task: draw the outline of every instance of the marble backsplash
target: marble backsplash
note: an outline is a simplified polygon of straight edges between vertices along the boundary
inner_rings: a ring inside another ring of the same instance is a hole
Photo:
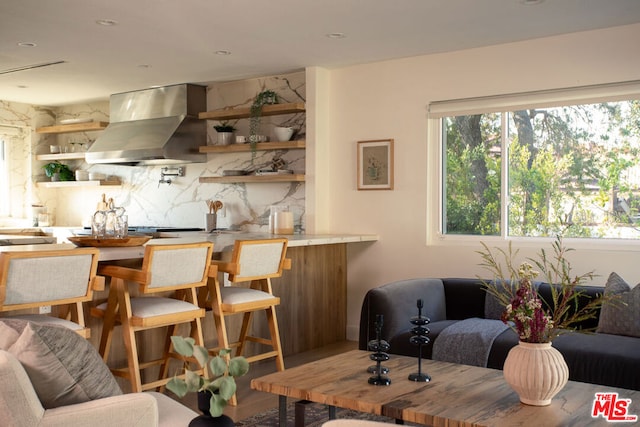
[[[109,101],[52,108],[37,107],[0,101],[0,123],[26,128],[30,133],[30,143],[14,156],[30,168],[29,173],[15,174],[15,187],[21,189],[13,192],[12,201],[19,194],[23,200],[14,200],[27,219],[31,216],[31,205],[35,203],[43,204],[50,213],[53,224],[60,226],[87,225],[93,212],[104,194],[126,209],[130,225],[153,225],[183,227],[203,227],[208,199],[221,200],[225,207],[219,214],[218,227],[251,231],[268,231],[269,206],[274,205],[288,205],[294,214],[295,230],[302,231],[305,227],[305,183],[251,183],[235,184],[199,183],[200,176],[221,176],[223,170],[232,169],[252,170],[270,166],[274,156],[281,157],[295,173],[305,173],[305,150],[258,151],[253,159],[251,153],[208,154],[206,163],[186,164],[184,177],[172,177],[171,185],[159,183],[162,166],[150,166],[90,165],[81,160],[65,161],[72,169],[82,169],[118,178],[122,182],[122,186],[82,187],[49,189],[31,185],[31,176],[40,181],[48,179],[42,174],[43,162],[35,160],[34,153],[48,153],[50,145],[73,146],[77,149],[96,138],[99,133],[93,132],[52,135],[36,134],[35,128],[54,124],[62,119],[89,117],[96,121],[108,121]],[[207,89],[207,110],[229,107],[249,106],[257,93],[264,89],[274,90],[283,102],[305,102],[305,73],[298,73],[210,85]],[[297,139],[303,139],[305,132],[305,114],[294,114],[285,116],[263,117],[260,133],[273,138],[273,126],[293,126],[297,131]],[[248,119],[243,119],[234,123],[238,135],[248,135]],[[212,126],[218,122],[207,121],[209,145],[216,142],[216,133]]]

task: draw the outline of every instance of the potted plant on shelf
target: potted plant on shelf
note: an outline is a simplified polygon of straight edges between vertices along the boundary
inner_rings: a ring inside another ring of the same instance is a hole
[[[226,120],[217,125],[213,126],[217,133],[217,145],[230,145],[233,141],[233,134],[236,129],[233,125],[229,124]]]
[[[250,109],[249,143],[251,144],[252,160],[255,155],[256,147],[258,140],[258,133],[261,121],[262,109],[263,105],[270,105],[278,103],[278,96],[273,90],[263,90],[255,97]]]
[[[223,415],[223,410],[236,391],[235,377],[245,375],[249,369],[248,361],[242,356],[230,358],[230,349],[222,349],[217,356],[211,356],[206,348],[195,344],[195,340],[190,337],[172,336],[171,341],[176,352],[184,357],[185,362],[184,373],[184,378],[173,377],[167,384],[167,388],[178,396],[183,397],[190,392],[198,392],[198,407],[204,413],[203,417],[227,417]],[[194,358],[198,362],[200,373],[190,370],[188,360]],[[226,423],[234,424],[229,417]]]
[[[74,174],[72,170],[66,165],[56,161],[57,162],[51,162],[44,165],[43,168],[47,177],[51,178],[51,181],[74,181]]]

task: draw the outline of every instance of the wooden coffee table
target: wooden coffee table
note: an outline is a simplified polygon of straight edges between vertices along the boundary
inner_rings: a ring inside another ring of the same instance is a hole
[[[501,371],[497,370],[429,360],[423,360],[422,371],[431,376],[431,382],[417,383],[408,380],[408,375],[417,371],[417,359],[409,357],[392,355],[383,365],[390,369],[388,376],[392,383],[387,386],[370,385],[367,380],[373,375],[367,372],[367,368],[375,363],[369,359],[370,352],[355,350],[251,380],[252,389],[279,395],[280,426],[286,425],[286,402],[288,398],[325,404],[332,408],[338,407],[385,416],[408,422],[432,426],[504,426],[525,425],[548,426],[602,426],[611,425],[602,417],[592,418],[591,414],[595,393],[617,392],[621,398],[630,399],[629,414],[640,415],[640,392],[636,391],[570,381],[548,406],[542,407],[529,406],[520,403],[517,395],[505,382]],[[330,418],[336,412],[330,410]]]

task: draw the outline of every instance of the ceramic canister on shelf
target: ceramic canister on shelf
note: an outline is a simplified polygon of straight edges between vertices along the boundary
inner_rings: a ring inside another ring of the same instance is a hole
[[[76,181],[85,181],[89,180],[89,172],[86,172],[88,171],[78,169],[78,170],[75,171],[75,175]]]
[[[273,234],[275,233],[275,214],[276,212],[285,211],[289,211],[289,206],[287,205],[272,205],[271,207],[270,205],[269,226],[269,231],[272,235]]]
[[[293,212],[287,211],[279,211],[274,213],[274,234],[278,234],[289,235],[294,234]]]

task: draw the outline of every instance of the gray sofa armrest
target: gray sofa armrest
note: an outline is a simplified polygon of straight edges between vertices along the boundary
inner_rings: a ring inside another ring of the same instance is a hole
[[[433,322],[446,319],[446,310],[444,286],[441,279],[421,278],[394,282],[369,290],[365,296],[361,311],[359,338],[359,348],[366,351],[368,341],[375,338],[375,321],[378,314],[383,315],[383,325],[380,338],[389,341],[398,334],[408,331],[412,326],[409,322],[412,317],[417,315],[417,299],[423,299],[423,313]]]

